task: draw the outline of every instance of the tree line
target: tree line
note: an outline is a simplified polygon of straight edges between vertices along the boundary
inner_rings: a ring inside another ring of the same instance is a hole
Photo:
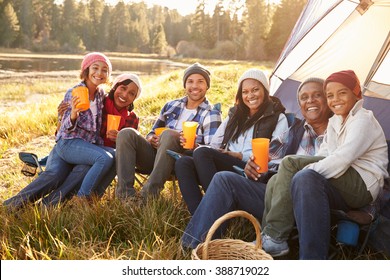
[[[212,13],[206,13],[206,0],[198,0],[197,7],[193,14],[182,16],[177,11],[155,5],[149,8],[144,2],[136,3],[119,1],[114,5],[110,5],[103,0],[0,0],[0,46],[7,48],[22,48],[37,52],[64,52],[103,51],[145,53],[153,53],[164,56],[174,56],[225,59],[271,60],[278,57],[307,0],[283,0],[278,5],[266,0],[219,0]]]

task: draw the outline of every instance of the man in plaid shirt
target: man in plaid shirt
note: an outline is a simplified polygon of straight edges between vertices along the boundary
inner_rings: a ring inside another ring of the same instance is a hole
[[[136,169],[144,173],[150,174],[148,180],[141,190],[141,195],[145,198],[149,196],[157,197],[163,188],[166,180],[170,177],[174,167],[175,160],[166,153],[167,149],[180,153],[184,152],[180,139],[180,133],[182,130],[182,123],[185,121],[194,121],[198,123],[195,147],[201,144],[208,145],[221,122],[221,112],[213,108],[206,98],[206,93],[210,86],[210,73],[202,64],[196,63],[184,70],[183,82],[186,96],[180,99],[170,101],[164,105],[151,131],[145,138],[139,134],[136,130],[130,128],[121,130],[118,135],[116,144],[116,165],[118,180],[118,184],[116,188],[116,196],[121,199],[125,199],[137,195],[134,187],[135,175]],[[168,128],[160,135],[156,135],[155,129],[161,127]]]
[[[257,171],[258,166],[254,163],[252,156],[248,161],[245,167],[245,177],[232,172],[226,171],[218,172],[213,178],[202,200],[185,230],[182,240],[182,246],[194,249],[199,243],[203,241],[209,229],[218,218],[231,211],[236,210],[243,210],[249,212],[261,222],[264,209],[264,201],[266,182],[269,178],[270,174],[259,174]],[[302,82],[298,89],[298,101],[304,119],[302,120],[296,118],[288,130],[279,137],[271,141],[269,151],[270,158],[269,167],[270,173],[276,174],[279,163],[284,156],[291,154],[310,155],[314,155],[322,142],[327,126],[329,118],[332,114],[327,104],[326,96],[323,91],[323,80],[318,78],[310,78]],[[226,226],[219,229],[214,237],[215,238],[225,230]]]

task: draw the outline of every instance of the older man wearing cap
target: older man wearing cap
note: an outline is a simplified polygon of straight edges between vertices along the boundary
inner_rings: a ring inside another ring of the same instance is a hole
[[[135,174],[136,168],[150,175],[141,192],[143,198],[150,196],[156,197],[162,189],[166,180],[170,177],[174,166],[174,160],[165,152],[169,149],[180,153],[184,151],[180,141],[180,133],[183,121],[194,121],[198,123],[196,145],[201,144],[209,144],[212,137],[221,123],[221,114],[219,110],[214,110],[206,97],[207,90],[210,88],[210,73],[202,64],[196,63],[187,68],[184,72],[183,81],[186,96],[180,99],[170,101],[164,105],[151,131],[145,138],[138,131],[131,129],[124,129],[118,134],[116,156],[116,164],[118,179],[118,183],[116,189],[116,197],[123,199],[135,196],[136,192],[134,188]],[[168,128],[160,136],[156,135],[156,129],[162,127]]]
[[[252,157],[250,157],[245,167],[245,177],[241,176],[236,173],[226,171],[218,172],[213,178],[205,194],[188,225],[182,238],[182,246],[190,248],[195,248],[204,238],[214,221],[228,212],[235,210],[244,210],[255,216],[258,220],[262,219],[264,207],[264,200],[266,185],[266,181],[269,174],[261,175],[257,172],[258,167],[254,162]],[[318,78],[307,78],[299,87],[297,93],[297,97],[304,120],[296,119],[288,130],[270,143],[270,156],[273,160],[269,163],[270,173],[275,173],[278,168],[278,164],[285,155],[295,154],[304,155],[314,155],[322,142],[331,112],[326,103],[326,99],[323,89],[323,80]],[[217,232],[214,237],[220,236],[226,228],[226,223]]]
[[[346,212],[351,209],[362,207],[375,200],[384,183],[384,178],[388,176],[386,168],[388,161],[387,146],[384,132],[371,111],[364,109],[359,79],[351,69],[332,73],[324,82],[324,91],[326,95],[328,106],[335,115],[329,119],[326,135],[320,149],[315,156],[289,156],[284,158],[281,163],[277,174],[270,179],[266,189],[265,206],[262,224],[263,228],[262,242],[264,250],[275,256],[285,254],[289,250],[287,240],[296,220],[299,237],[300,250],[299,255],[300,259],[328,259],[331,225],[331,209],[342,210]]]

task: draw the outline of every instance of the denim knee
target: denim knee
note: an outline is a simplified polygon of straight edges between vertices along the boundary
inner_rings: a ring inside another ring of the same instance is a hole
[[[175,165],[175,173],[180,176],[180,174],[182,174],[190,168],[192,169],[195,168],[193,160],[193,158],[188,156],[184,156],[176,160]]]
[[[328,183],[325,177],[313,170],[309,169],[305,169],[300,171],[296,173],[292,180],[291,187],[291,193],[294,206],[295,205],[300,205],[304,200],[309,205],[314,205],[319,202],[326,198],[326,188],[328,187]]]
[[[114,164],[115,160],[114,156],[107,151],[106,151],[102,153],[101,153],[97,160],[98,161],[104,164],[105,167],[112,166]]]
[[[309,192],[313,190],[312,185],[317,186],[324,183],[324,181],[327,181],[325,177],[322,176],[322,175],[315,171],[310,169],[303,169],[305,170],[298,171],[294,176],[292,180],[292,190],[304,192]]]
[[[194,150],[193,155],[194,160],[202,159],[203,158],[209,155],[210,153],[210,149],[212,148],[208,147],[198,147],[198,148]]]

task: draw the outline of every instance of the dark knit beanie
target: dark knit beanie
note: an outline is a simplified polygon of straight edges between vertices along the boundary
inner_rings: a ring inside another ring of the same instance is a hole
[[[345,70],[343,71],[336,72],[330,75],[325,81],[324,86],[324,90],[326,87],[327,83],[332,82],[337,82],[342,84],[349,88],[360,100],[362,98],[362,94],[360,84],[360,82],[354,71],[350,70]]]
[[[185,87],[186,81],[190,75],[194,74],[198,74],[202,75],[205,79],[207,84],[207,87],[210,88],[210,73],[204,66],[197,62],[197,63],[194,64],[185,69],[183,79],[183,84],[185,89]]]

